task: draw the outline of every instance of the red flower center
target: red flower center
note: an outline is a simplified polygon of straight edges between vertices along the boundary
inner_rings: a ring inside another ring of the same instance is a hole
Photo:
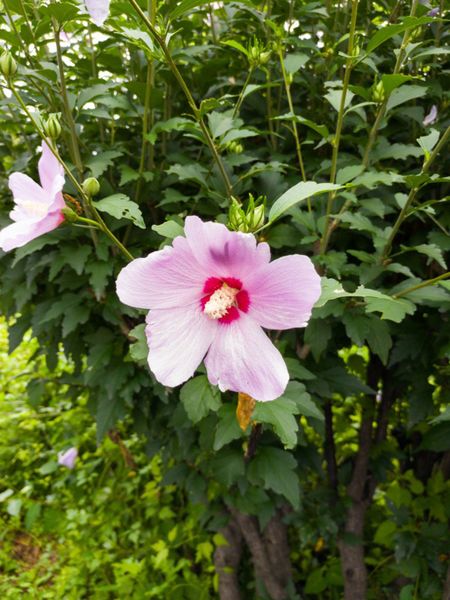
[[[201,301],[203,311],[209,318],[218,320],[222,323],[229,323],[239,318],[239,311],[247,313],[250,303],[248,292],[242,288],[242,282],[236,278],[221,278],[211,277],[206,280],[203,290],[204,296]]]

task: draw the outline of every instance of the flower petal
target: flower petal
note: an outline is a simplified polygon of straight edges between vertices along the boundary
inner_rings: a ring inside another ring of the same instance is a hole
[[[61,191],[64,183],[64,170],[62,166],[51,151],[46,142],[42,142],[42,154],[38,164],[38,169],[42,188],[47,191],[52,199],[57,192]]]
[[[179,237],[173,241],[173,247],[165,246],[162,250],[154,252],[143,258],[138,258],[122,269],[117,279],[117,293],[122,303],[139,308],[164,308],[179,307],[195,303],[199,304],[202,296],[204,283],[207,278],[207,274],[197,263],[185,238]]]
[[[85,0],[86,8],[92,19],[97,26],[102,26],[104,22],[107,18],[109,14],[109,10],[110,0]]]
[[[199,305],[159,310],[150,310],[147,316],[146,334],[149,347],[148,363],[157,380],[164,385],[174,387],[184,382],[192,376],[208,350],[217,332],[218,325],[203,314]]]
[[[257,323],[246,315],[241,313],[240,318],[228,324],[219,325],[219,329],[205,360],[209,381],[223,391],[228,390],[245,393],[257,400],[262,401],[274,400],[283,394],[289,379],[286,365],[280,353]]]
[[[19,204],[24,201],[30,201],[44,204],[44,205],[49,206],[53,200],[53,199],[43,188],[27,175],[17,172],[11,174],[8,181],[9,187],[13,193],[14,201]]]
[[[258,270],[246,280],[246,286],[250,299],[249,315],[265,328],[280,330],[306,326],[311,314],[312,308],[319,297],[321,292],[320,278],[316,271],[312,262],[307,256],[299,255],[291,255],[276,260]]]
[[[223,224],[208,222],[203,222],[197,217],[191,216],[186,218],[185,225],[186,238],[196,259],[207,271],[210,277],[236,277],[243,280],[247,274],[270,262],[270,247],[265,243],[257,245],[254,235],[229,231]]]
[[[26,220],[14,222],[0,231],[0,248],[5,252],[22,246],[34,239],[56,228],[63,220],[61,213],[51,213],[39,221]]]

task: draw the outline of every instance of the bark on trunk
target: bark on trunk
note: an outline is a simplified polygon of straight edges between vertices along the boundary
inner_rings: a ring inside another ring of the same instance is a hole
[[[447,574],[442,597],[442,600],[450,600],[450,565],[449,565],[447,570]]]
[[[220,600],[242,600],[238,579],[238,570],[242,552],[242,536],[240,528],[235,520],[231,519],[227,526],[218,531],[227,541],[227,545],[222,545],[217,547],[214,554],[214,561],[219,583],[218,587]]]
[[[272,600],[284,600],[288,597],[286,589],[291,577],[291,570],[286,528],[279,515],[274,517],[263,532],[261,532],[256,517],[241,513],[235,509],[230,509],[234,518],[239,525],[241,532],[250,551],[254,567],[256,580],[261,582]]]

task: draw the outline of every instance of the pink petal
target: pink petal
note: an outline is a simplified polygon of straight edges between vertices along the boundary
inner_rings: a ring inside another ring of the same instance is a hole
[[[12,191],[15,202],[19,205],[21,201],[29,201],[40,202],[48,206],[53,201],[53,197],[50,197],[49,194],[44,191],[42,187],[25,174],[15,172],[10,175],[9,180],[9,187]]]
[[[110,0],[85,0],[86,8],[92,19],[97,26],[102,26],[109,14],[109,10]]]
[[[256,322],[245,314],[241,313],[240,318],[228,324],[219,325],[219,329],[205,360],[209,381],[223,391],[228,390],[247,393],[255,399],[261,401],[274,400],[283,394],[289,379],[289,375],[286,366],[280,353]]]
[[[186,238],[196,259],[208,273],[208,277],[236,277],[242,280],[249,273],[269,262],[270,258],[270,249],[266,243],[262,243],[257,246],[254,235],[229,231],[223,224],[208,222],[203,222],[196,216],[186,217],[185,226]]]
[[[174,387],[188,380],[193,374],[204,357],[216,334],[218,326],[217,322],[211,320],[203,314],[199,305],[150,311],[147,316],[146,334],[149,347],[148,363],[157,380],[164,385]]]
[[[0,231],[0,248],[6,252],[16,248],[21,247],[32,240],[56,228],[63,220],[61,213],[51,213],[39,221],[26,220],[14,222]]]
[[[185,238],[179,237],[173,241],[173,247],[165,246],[162,250],[154,252],[143,258],[138,258],[122,269],[117,279],[117,293],[122,303],[139,308],[161,308],[179,307],[195,303],[199,305],[203,292],[203,287],[208,275],[198,264]]]
[[[319,297],[321,292],[320,278],[316,271],[312,262],[307,256],[299,255],[292,255],[278,259],[263,267],[246,279],[245,285],[250,297],[249,315],[262,326],[266,328],[280,330],[306,326],[311,314],[312,308]]]
[[[50,192],[52,199],[56,193],[62,190],[64,182],[64,170],[62,166],[51,151],[46,142],[42,142],[42,154],[38,164],[38,170],[42,187],[45,191]]]

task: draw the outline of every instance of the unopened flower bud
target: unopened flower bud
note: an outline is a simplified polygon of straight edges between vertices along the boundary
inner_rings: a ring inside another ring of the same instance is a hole
[[[78,215],[69,207],[67,206],[61,209],[62,216],[63,215],[66,222],[73,223],[77,221],[78,219]]]
[[[265,208],[263,204],[259,206],[255,207],[249,223],[249,231],[255,231],[264,225],[265,217]]]
[[[100,190],[100,185],[97,179],[93,177],[89,177],[84,181],[82,185],[83,189],[84,192],[90,197],[96,196]]]
[[[229,228],[234,231],[247,231],[245,214],[238,201],[234,197],[230,206],[229,212],[228,223]]]
[[[252,232],[257,230],[264,225],[265,217],[265,206],[266,198],[263,196],[257,197],[256,202],[252,194],[249,194],[249,200],[248,207],[246,213],[246,217],[247,231]]]
[[[294,78],[293,73],[287,73],[286,75],[286,79],[287,83],[289,86],[292,85]]]
[[[0,69],[5,78],[8,79],[12,78],[16,74],[17,70],[17,64],[11,53],[7,51],[4,51],[0,58]]]
[[[383,83],[382,81],[379,81],[376,85],[372,86],[372,99],[376,102],[382,103],[385,99],[385,92],[384,88]]]
[[[57,114],[51,114],[46,121],[43,126],[44,132],[49,139],[56,140],[60,136],[61,132],[61,126]]]
[[[233,153],[238,154],[242,153],[244,149],[242,144],[241,143],[234,140],[233,140],[227,144],[226,148],[229,153]]]
[[[259,59],[260,60],[260,64],[262,65],[266,64],[269,60],[271,55],[271,51],[270,50],[266,50],[266,51],[261,52]]]

